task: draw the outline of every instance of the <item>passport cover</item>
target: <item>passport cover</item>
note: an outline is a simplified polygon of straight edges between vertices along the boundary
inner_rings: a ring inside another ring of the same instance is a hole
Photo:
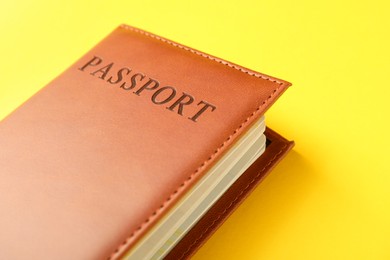
[[[186,235],[171,251],[164,259],[178,260],[190,258],[218,228],[243,201],[250,193],[287,153],[294,146],[294,142],[287,140],[272,130],[267,127],[265,134],[267,137],[267,148],[257,161],[252,164],[241,176],[223,195],[208,211]]]
[[[0,214],[0,259],[118,259],[138,241],[210,168],[235,142],[276,100],[290,84],[284,81],[248,69],[130,26],[121,25],[79,60],[0,123],[0,188],[2,192],[0,203],[4,214]],[[265,153],[223,196],[192,230],[203,230],[203,232],[190,233],[178,244],[167,258],[185,258],[191,255],[232,210],[293,145],[267,128],[270,143]]]

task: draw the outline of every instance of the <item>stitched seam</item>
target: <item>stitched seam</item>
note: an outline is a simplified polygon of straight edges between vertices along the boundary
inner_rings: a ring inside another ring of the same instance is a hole
[[[286,143],[275,156],[268,162],[266,166],[264,166],[262,170],[256,174],[248,184],[240,192],[220,214],[214,220],[199,236],[187,249],[179,258],[178,260],[182,260],[185,256],[196,244],[207,232],[208,230],[214,226],[217,222],[231,207],[235,205],[235,202],[242,196],[240,195],[245,195],[244,193],[254,181],[260,177],[262,176],[260,176],[275,160],[285,149],[288,145]]]
[[[107,259],[107,260],[111,260],[116,258],[121,249],[127,246],[130,242],[131,238],[141,231],[146,224],[150,222],[153,217],[157,215],[160,211],[164,209],[169,201],[181,190],[204,168],[222,149],[241,129],[247,122],[257,114],[260,110],[277,92],[285,83],[274,79],[272,79],[263,75],[246,70],[245,69],[225,61],[220,60],[216,58],[195,50],[191,49],[187,47],[173,42],[166,39],[150,33],[125,25],[121,25],[122,28],[156,39],[179,48],[209,59],[219,63],[223,64],[240,71],[252,76],[270,81],[279,84],[274,91],[269,95],[267,99],[262,102],[260,106],[259,106],[252,112],[250,116],[246,118],[244,122],[240,124],[240,126],[215,150],[187,179],[183,181],[175,191],[171,193],[169,197],[144,221],[123,241]]]
[[[121,25],[120,27],[124,29],[132,31],[158,40],[174,46],[185,50],[211,60],[217,62],[235,69],[255,77],[264,79],[273,82],[277,83],[281,85],[285,84],[286,83],[280,81],[252,71],[249,71],[237,65],[231,63],[227,61],[222,60],[204,53],[190,48],[161,37],[147,32],[142,30],[125,25]]]

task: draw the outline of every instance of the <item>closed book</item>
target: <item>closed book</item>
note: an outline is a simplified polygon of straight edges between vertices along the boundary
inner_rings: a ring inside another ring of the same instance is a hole
[[[121,25],[70,67],[12,113],[0,123],[0,202],[2,213],[0,217],[0,259],[185,259],[190,257],[291,148],[294,144],[265,126],[264,113],[289,86],[288,82],[262,74],[182,45],[151,33],[126,25]]]

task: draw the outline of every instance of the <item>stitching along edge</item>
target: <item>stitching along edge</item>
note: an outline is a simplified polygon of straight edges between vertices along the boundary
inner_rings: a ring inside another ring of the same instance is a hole
[[[106,260],[111,260],[116,259],[122,253],[121,251],[130,244],[132,238],[145,227],[145,225],[151,221],[157,214],[165,208],[167,204],[180,190],[184,189],[189,182],[196,176],[197,176],[201,169],[205,168],[205,167],[213,158],[219,154],[222,149],[234,136],[238,134],[244,125],[248,123],[260,110],[280,89],[283,85],[287,85],[288,83],[276,80],[258,73],[253,72],[245,69],[239,66],[212,56],[179,44],[158,36],[136,28],[126,25],[121,25],[120,27],[126,30],[132,31],[146,36],[152,38],[156,39],[165,43],[190,52],[200,56],[222,64],[230,67],[252,76],[270,81],[279,84],[270,95],[256,109],[256,110],[252,112],[250,116],[246,118],[244,122],[236,129],[234,131],[199,167],[173,192],[170,195],[154,212],[131,233],[115,250]]]
[[[280,150],[267,164],[262,170],[257,173],[245,187],[245,188],[240,191],[236,196],[229,204],[213,221],[208,227],[204,229],[202,233],[198,236],[182,255],[180,256],[178,260],[180,260],[186,257],[187,253],[191,251],[191,250],[197,243],[207,232],[210,228],[213,228],[220,218],[233,206],[234,206],[236,201],[245,194],[246,191],[257,179],[262,177],[262,173],[272,164],[287,147],[289,145],[285,144]]]
[[[250,71],[240,66],[224,60],[215,57],[188,47],[175,42],[171,41],[167,39],[148,32],[144,31],[143,30],[126,25],[122,24],[120,27],[126,30],[132,31],[163,42],[178,48],[183,49],[190,52],[200,56],[211,60],[222,64],[252,76],[270,81],[282,85],[286,84],[283,82],[253,71]]]

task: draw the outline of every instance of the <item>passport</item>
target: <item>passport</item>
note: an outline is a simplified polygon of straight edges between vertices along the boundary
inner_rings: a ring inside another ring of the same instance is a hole
[[[0,204],[3,212],[0,216],[0,259],[187,259],[201,246],[256,186],[295,144],[265,126],[264,114],[291,84],[286,81],[260,73],[128,25],[121,25],[61,74],[13,112],[0,123]]]

